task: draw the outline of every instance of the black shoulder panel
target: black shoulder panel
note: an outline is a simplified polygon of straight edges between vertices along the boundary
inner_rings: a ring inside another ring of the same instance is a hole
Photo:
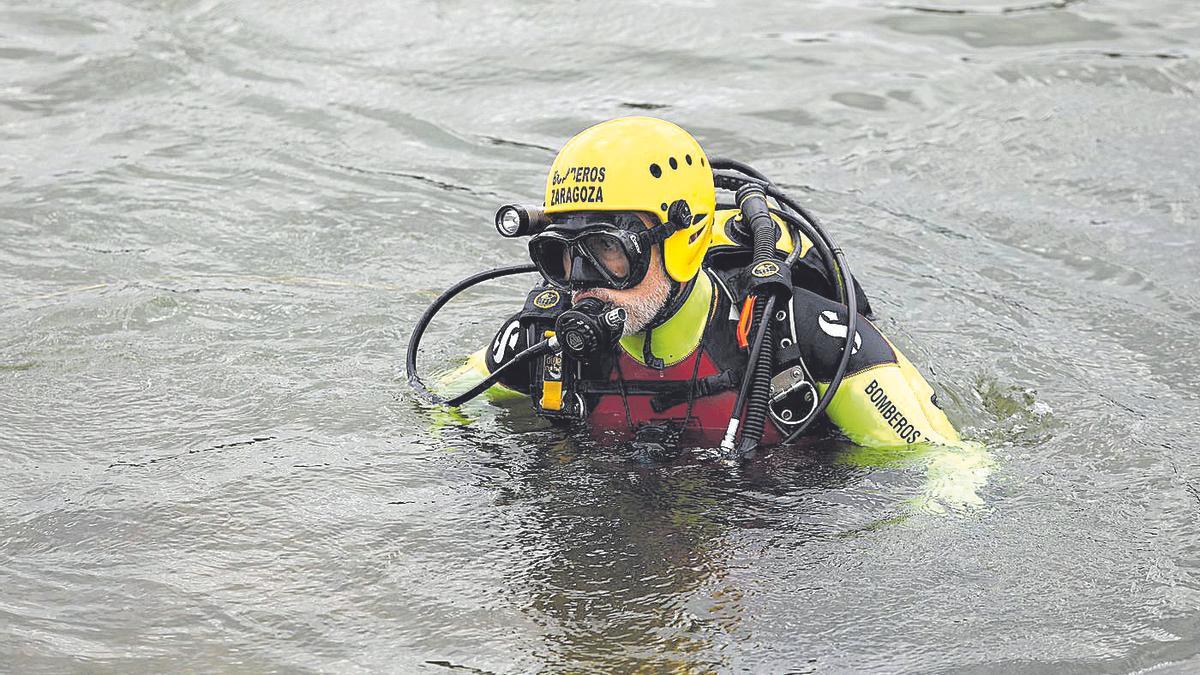
[[[523,326],[521,312],[510,317],[502,326],[485,350],[485,360],[489,373],[494,371],[530,345],[531,330]],[[520,391],[526,391],[529,385],[530,377],[528,368],[517,367],[505,373],[501,378],[501,383],[510,388]]]
[[[523,322],[546,321],[553,323],[558,316],[570,306],[570,296],[566,292],[543,285],[535,286],[528,294],[526,301],[520,315]]]
[[[553,327],[555,319],[570,306],[570,297],[566,292],[540,285],[531,289],[521,310],[509,318],[498,331],[486,350],[486,362],[489,372],[494,372],[498,367],[541,339],[543,331]],[[519,367],[504,374],[500,382],[509,388],[524,392],[528,390],[532,379],[530,369]]]
[[[785,347],[779,350],[781,358],[798,352],[817,380],[830,381],[840,360],[847,332],[847,307],[805,289],[794,290],[790,320],[794,321],[795,341],[794,348]],[[889,344],[874,326],[860,313],[854,350],[847,371],[847,376],[874,366],[896,362],[896,355]],[[787,337],[791,331],[790,321],[789,326],[779,334]]]

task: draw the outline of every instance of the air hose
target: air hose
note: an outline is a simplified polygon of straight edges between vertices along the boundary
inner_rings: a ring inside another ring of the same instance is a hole
[[[456,407],[478,396],[500,380],[504,374],[518,364],[523,364],[530,359],[560,349],[556,336],[543,340],[531,346],[520,352],[493,371],[483,380],[464,393],[448,399],[442,399],[435,395],[429,400],[433,403]]]
[[[752,453],[761,440],[767,416],[775,345],[772,336],[772,317],[778,294],[772,286],[766,285],[756,290],[754,324],[757,328],[746,376],[749,384],[741,441],[738,447],[738,455],[745,457]],[[736,199],[741,209],[744,224],[751,233],[753,246],[752,270],[756,271],[764,264],[776,260],[776,225],[771,217],[764,189],[756,184],[745,184],[738,190]]]
[[[537,272],[537,268],[531,264],[521,265],[497,268],[476,274],[460,281],[441,294],[425,311],[415,326],[409,341],[406,357],[406,371],[409,384],[419,396],[428,402],[437,405],[457,406],[477,396],[497,381],[513,364],[524,362],[558,346],[550,340],[544,340],[524,350],[491,374],[484,380],[463,394],[447,399],[430,392],[417,374],[416,358],[422,335],[435,314],[449,301],[464,290],[478,284],[493,279],[517,274]]]

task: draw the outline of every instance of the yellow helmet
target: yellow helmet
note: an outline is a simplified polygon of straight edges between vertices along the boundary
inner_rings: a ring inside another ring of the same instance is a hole
[[[637,211],[653,213],[665,224],[670,206],[679,199],[686,202],[692,215],[691,223],[667,238],[663,246],[663,258],[667,274],[676,281],[686,282],[696,277],[710,242],[716,201],[712,171],[704,151],[691,135],[673,123],[650,117],[624,117],[604,122],[586,129],[568,141],[555,158],[547,178],[545,197],[545,214],[553,214],[580,211]]]

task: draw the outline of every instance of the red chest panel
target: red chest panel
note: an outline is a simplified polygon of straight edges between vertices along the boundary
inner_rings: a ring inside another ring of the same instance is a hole
[[[687,428],[681,439],[684,444],[711,447],[718,446],[725,433],[737,394],[736,388],[708,396],[695,398]],[[619,350],[620,372],[625,381],[691,382],[694,372],[697,378],[703,378],[720,372],[707,353],[698,348],[691,356],[660,371],[641,364],[623,351]],[[589,425],[599,435],[626,440],[632,438],[626,414],[626,408],[620,394],[602,395],[589,414]],[[629,417],[635,427],[658,420],[672,420],[681,424],[687,416],[687,400],[656,413],[650,403],[653,396],[648,394],[628,394],[627,398]],[[767,421],[764,443],[777,443],[780,439],[772,424]],[[613,382],[618,380],[618,368],[613,368],[609,379]]]

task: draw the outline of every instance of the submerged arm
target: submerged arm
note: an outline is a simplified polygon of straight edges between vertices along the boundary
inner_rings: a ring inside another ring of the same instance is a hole
[[[860,315],[858,334],[847,374],[825,413],[856,446],[844,459],[854,465],[879,467],[918,462],[926,471],[926,481],[914,504],[922,510],[934,511],[983,505],[978,492],[986,483],[994,465],[991,455],[980,444],[964,441],[938,404],[934,389],[906,357],[869,321]],[[814,377],[818,391],[824,393],[845,342],[847,313],[844,306],[799,289],[794,296],[797,344]]]

